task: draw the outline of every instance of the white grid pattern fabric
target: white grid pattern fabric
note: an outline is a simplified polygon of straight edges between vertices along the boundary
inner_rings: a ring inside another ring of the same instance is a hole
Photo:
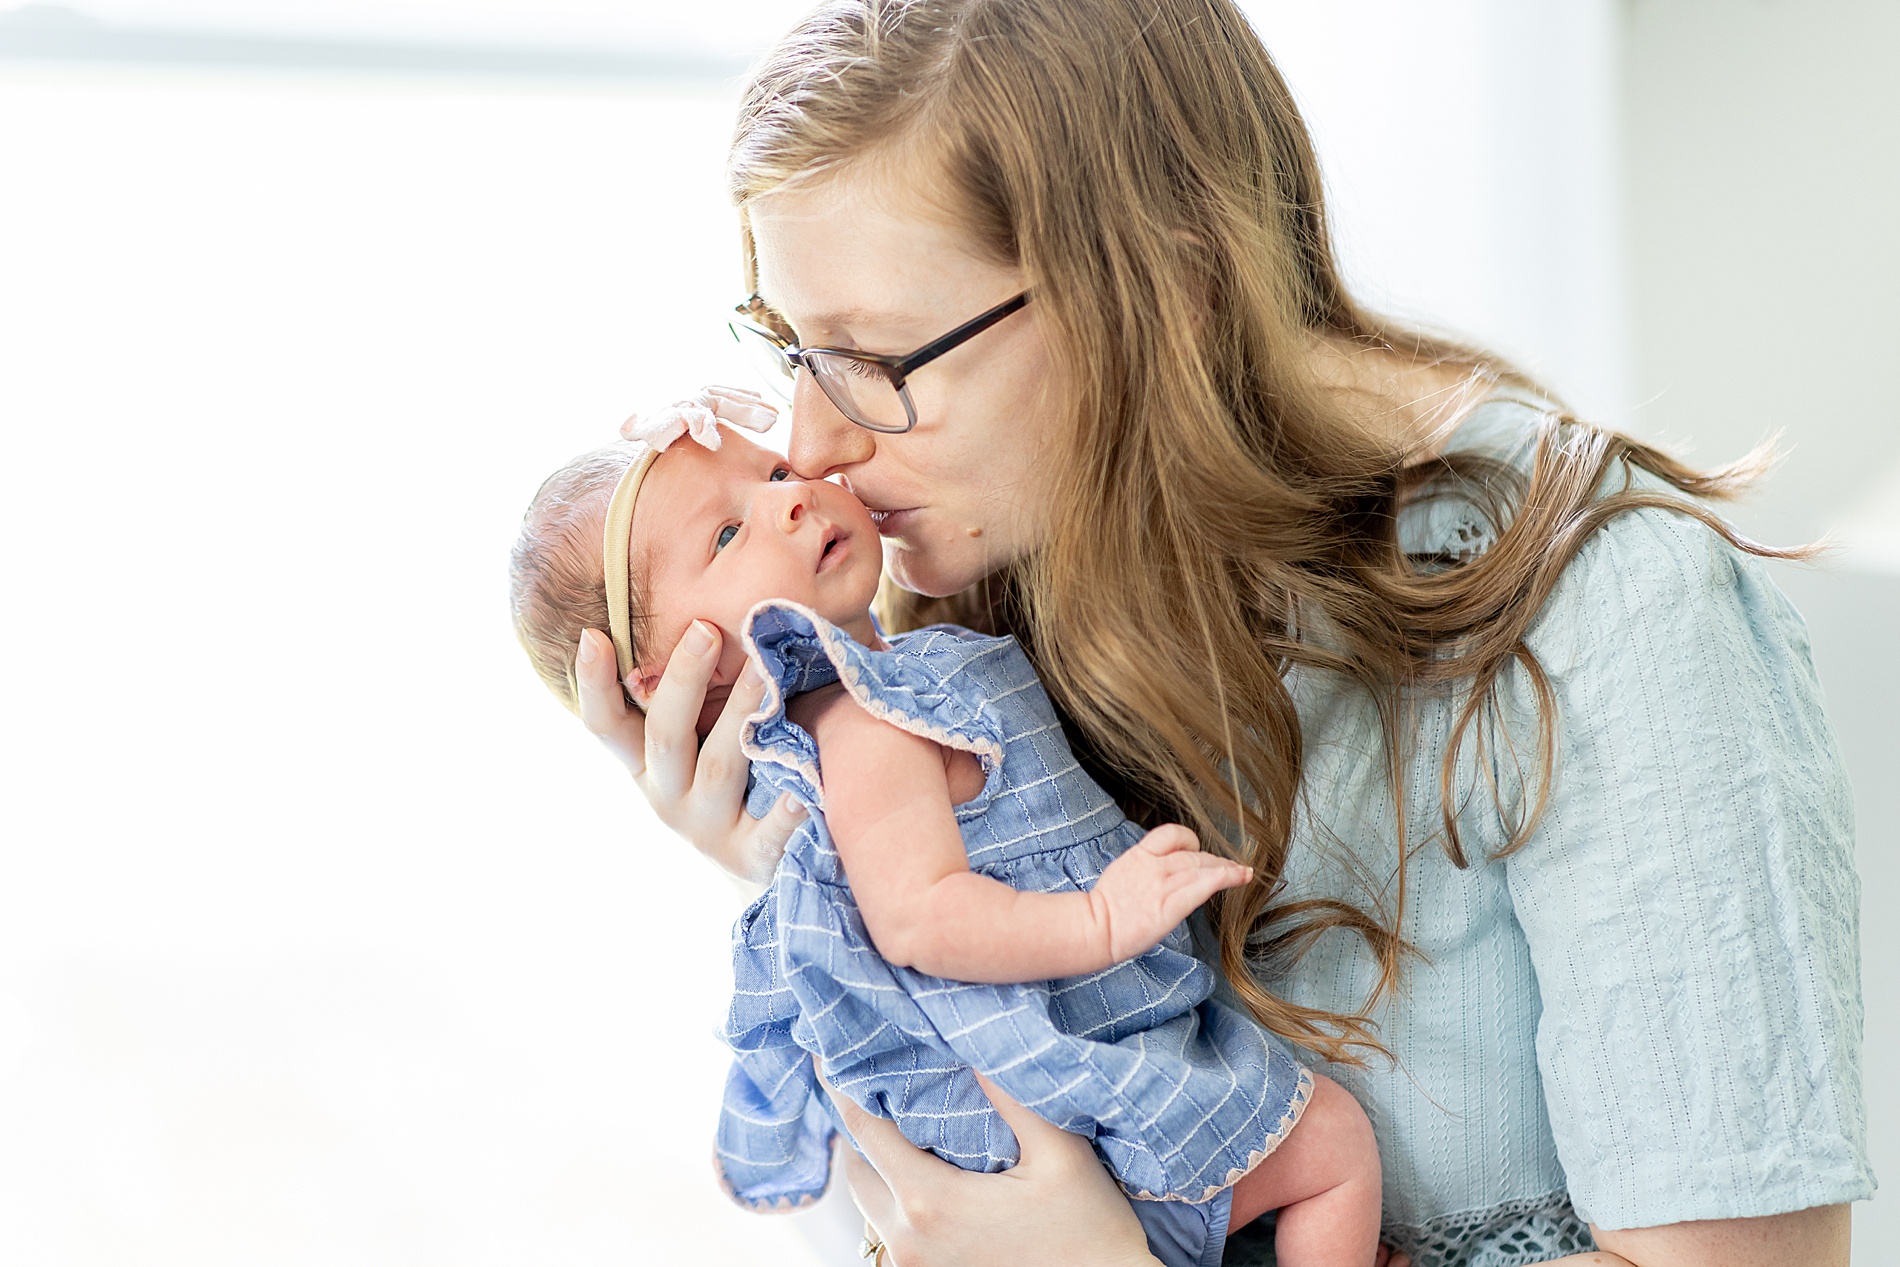
[[[861,705],[895,725],[977,755],[986,776],[981,794],[956,810],[973,869],[1026,892],[1085,891],[1141,833],[1077,764],[1030,664],[1015,642],[942,626],[898,638],[889,652],[872,652],[804,607],[761,603],[748,618],[747,644],[766,670],[768,698],[742,734],[761,805],[788,790],[815,811],[791,841],[771,887],[740,919],[734,937],[735,992],[725,1035],[735,1054],[717,1139],[721,1177],[736,1200],[758,1209],[796,1208],[822,1193],[828,1180],[832,1122],[812,1074],[814,1054],[837,1090],[897,1124],[911,1141],[966,1169],[996,1171],[1015,1163],[1016,1140],[985,1099],[970,1070],[979,1069],[1026,1106],[1062,1128],[1088,1135],[1130,1195],[1156,1200],[1208,1201],[1258,1163],[1293,1128],[1311,1093],[1311,1078],[1284,1047],[1241,1014],[1210,1000],[1214,974],[1194,956],[1185,926],[1147,954],[1086,976],[1026,985],[986,985],[944,980],[886,963],[870,942],[824,822],[817,748],[783,713],[783,699],[838,679]]]

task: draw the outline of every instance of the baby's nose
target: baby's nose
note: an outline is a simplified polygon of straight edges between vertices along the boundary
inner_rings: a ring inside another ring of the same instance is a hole
[[[782,482],[781,501],[778,514],[778,522],[782,531],[789,533],[796,531],[810,510],[812,497],[809,487],[803,480],[788,479]]]

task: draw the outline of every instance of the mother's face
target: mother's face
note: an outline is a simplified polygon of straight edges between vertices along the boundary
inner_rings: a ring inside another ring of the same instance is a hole
[[[907,382],[918,420],[912,432],[895,435],[873,433],[848,421],[804,372],[795,380],[789,460],[803,478],[838,476],[880,518],[886,566],[897,584],[932,597],[956,592],[1037,545],[1042,531],[1043,465],[1061,405],[1050,385],[1050,357],[1034,300],[1026,307],[917,371]],[[759,293],[793,328],[801,346],[825,346],[904,355],[1025,289],[1021,269],[990,259],[966,231],[923,203],[907,179],[880,166],[848,170],[813,187],[771,194],[747,208],[757,250]]]

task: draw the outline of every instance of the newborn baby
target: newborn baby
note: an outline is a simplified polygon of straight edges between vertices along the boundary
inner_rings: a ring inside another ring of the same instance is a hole
[[[948,1161],[972,1170],[1004,1170],[1018,1158],[1015,1138],[979,1088],[973,1069],[1056,1126],[1088,1136],[1131,1198],[1156,1256],[1169,1265],[1218,1264],[1228,1229],[1277,1208],[1276,1252],[1285,1267],[1372,1264],[1377,1248],[1381,1180],[1372,1135],[1358,1104],[1248,1019],[1212,1000],[1213,972],[1193,957],[1183,919],[1216,891],[1246,882],[1248,868],[1200,850],[1192,832],[1173,824],[1144,834],[1077,765],[1030,663],[1015,642],[943,625],[884,640],[869,612],[883,566],[880,537],[866,508],[838,483],[800,480],[781,457],[715,425],[718,417],[761,429],[772,413],[752,394],[712,388],[641,428],[642,437],[578,457],[544,483],[527,513],[511,569],[515,626],[542,680],[572,709],[578,707],[573,660],[582,629],[609,628],[630,700],[645,707],[676,644],[702,621],[718,629],[724,649],[700,723],[703,736],[742,671],[764,674],[764,702],[742,729],[756,815],[787,791],[809,808],[765,894],[740,917],[734,941],[736,988],[725,1035],[735,1054],[718,1133],[718,1166],[729,1193],[754,1210],[799,1208],[825,1191],[837,1119],[815,1075]]]

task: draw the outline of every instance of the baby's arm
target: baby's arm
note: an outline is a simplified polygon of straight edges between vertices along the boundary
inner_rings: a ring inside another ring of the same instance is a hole
[[[1214,892],[1246,882],[1251,869],[1200,851],[1193,833],[1176,824],[1158,828],[1110,865],[1091,892],[1025,893],[971,871],[953,809],[943,747],[874,718],[840,690],[800,698],[799,718],[820,748],[827,824],[871,938],[885,960],[939,977],[987,983],[1020,983],[1096,972],[1151,948]]]

